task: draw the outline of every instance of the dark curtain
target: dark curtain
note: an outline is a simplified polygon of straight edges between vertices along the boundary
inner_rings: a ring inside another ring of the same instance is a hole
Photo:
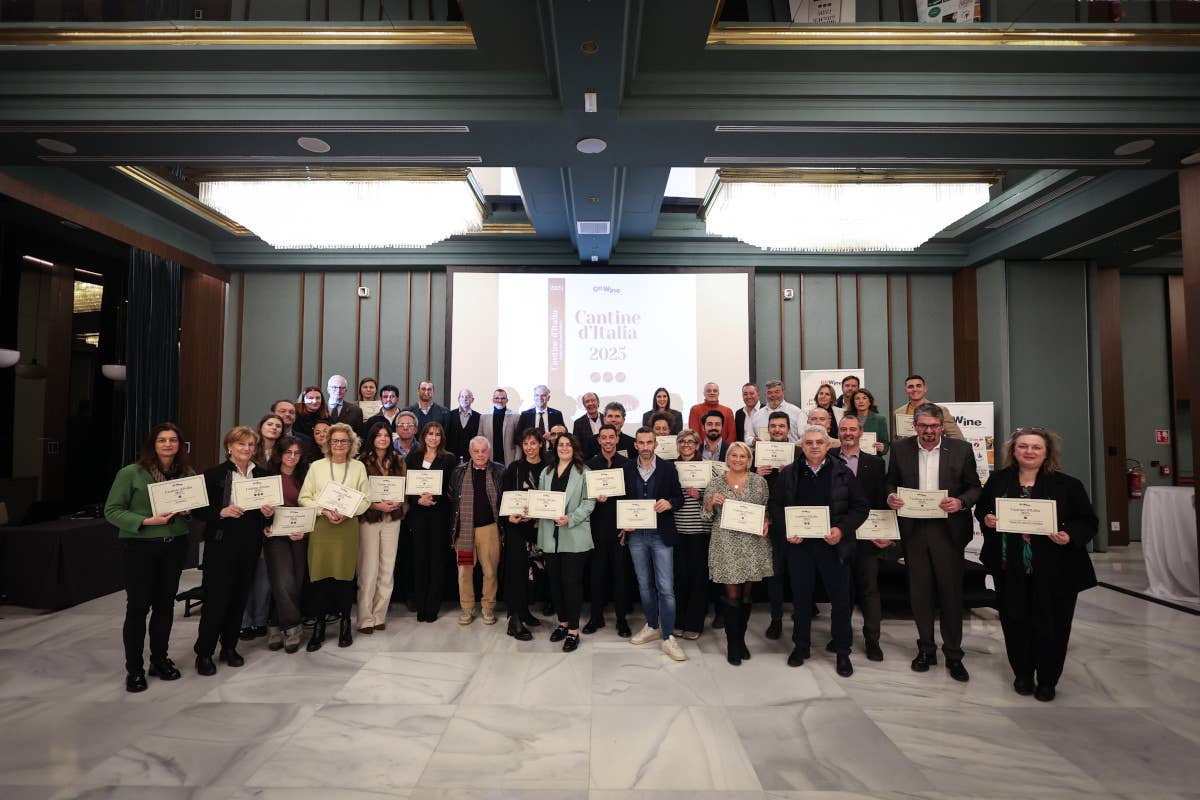
[[[128,271],[126,329],[127,396],[124,431],[124,464],[134,461],[151,428],[161,422],[178,420],[179,355],[179,327],[181,296],[181,266],[138,248],[131,248]]]

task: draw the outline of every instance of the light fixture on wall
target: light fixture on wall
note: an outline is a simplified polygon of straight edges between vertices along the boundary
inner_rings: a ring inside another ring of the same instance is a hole
[[[126,380],[127,370],[125,365],[121,364],[105,364],[101,366],[101,372],[104,377],[115,382],[122,382]]]
[[[381,247],[422,248],[456,235],[481,231],[485,214],[483,196],[467,168],[345,169],[285,168],[266,170],[226,170],[195,173],[200,201],[248,228],[270,245],[279,249],[316,248],[368,248]]]
[[[990,201],[989,186],[1001,177],[998,173],[938,173],[898,170],[722,169],[715,174],[700,211],[709,235],[734,238],[766,250],[822,252],[878,252],[914,250],[955,221]]]
[[[7,368],[12,367],[18,363],[20,359],[20,352],[14,349],[0,348],[0,368]]]

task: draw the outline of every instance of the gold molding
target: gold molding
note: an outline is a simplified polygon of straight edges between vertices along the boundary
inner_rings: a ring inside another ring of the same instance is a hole
[[[851,47],[911,46],[940,47],[1130,47],[1200,48],[1200,28],[1178,28],[1163,26],[1147,26],[1132,28],[1101,28],[1084,25],[1061,27],[996,28],[977,25],[898,24],[891,25],[824,25],[812,24],[789,26],[711,26],[706,46],[751,47],[757,48],[846,46]]]
[[[407,47],[412,48],[475,47],[476,43],[469,25],[418,25],[402,27],[355,25],[231,25],[227,23],[208,25],[127,24],[110,23],[74,27],[23,25],[0,25],[0,47],[124,47],[149,46],[312,47]]]
[[[769,168],[761,169],[719,168],[714,176],[713,183],[934,183],[957,183],[980,182],[994,183],[1004,175],[1003,171],[959,170],[875,169],[849,168],[839,169]]]
[[[279,166],[275,167],[204,167],[187,169],[187,178],[193,182],[295,180],[366,181],[400,180],[405,181],[461,181],[471,178],[471,169],[464,167],[352,167],[330,166]]]
[[[174,184],[151,171],[140,167],[117,165],[113,169],[166,198],[211,223],[237,236],[250,236],[254,235],[250,230],[201,202],[200,200]]]
[[[536,235],[536,231],[534,225],[530,222],[484,222],[481,230],[466,234],[475,236],[482,235]]]

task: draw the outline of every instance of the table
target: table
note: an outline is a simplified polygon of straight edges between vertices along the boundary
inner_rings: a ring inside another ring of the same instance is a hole
[[[1148,594],[1166,600],[1200,602],[1200,574],[1198,567],[1196,514],[1194,505],[1195,491],[1190,487],[1153,486],[1146,489],[1143,503],[1141,532],[1143,553],[1149,585]]]
[[[123,589],[123,573],[117,529],[104,519],[61,519],[32,525],[0,527],[0,589],[7,594],[9,603],[34,608],[55,610],[69,607]]]

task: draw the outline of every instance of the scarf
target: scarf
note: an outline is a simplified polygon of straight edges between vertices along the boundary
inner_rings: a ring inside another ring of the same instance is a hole
[[[1021,554],[1024,574],[1029,575],[1033,571],[1031,543],[1022,539],[1016,539],[1022,543]],[[1020,536],[1016,534],[1001,534],[1002,563],[1007,570],[1008,562],[1008,540],[1010,536]],[[1022,499],[1030,499],[1032,496],[1032,487],[1028,487],[1021,485],[1018,497]]]
[[[458,566],[475,566],[474,513],[474,501],[473,468],[470,462],[467,462],[461,490],[459,494],[458,525],[458,535],[455,545]],[[496,483],[488,478],[485,482],[485,490],[495,519],[499,520]],[[490,478],[491,473],[490,469],[485,468],[485,475]]]
[[[178,464],[173,462],[171,469],[164,473],[161,469],[159,462],[155,461],[148,471],[155,483],[176,479],[183,477],[182,472]]]

